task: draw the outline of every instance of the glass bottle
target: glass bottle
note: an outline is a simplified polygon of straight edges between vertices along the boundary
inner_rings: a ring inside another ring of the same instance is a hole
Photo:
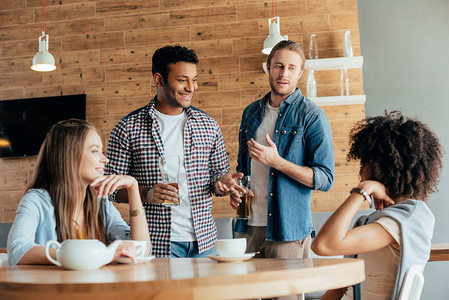
[[[310,37],[309,50],[309,59],[318,59],[318,50],[316,38],[317,38],[316,34],[312,34],[308,37]]]
[[[341,71],[340,86],[341,96],[345,96],[343,95],[349,96],[350,94],[349,83],[349,79],[348,75],[347,68],[342,68]]]
[[[307,90],[307,97],[310,98],[317,98],[316,81],[314,77],[314,70],[308,70]]]
[[[343,49],[344,57],[353,57],[353,51],[352,44],[351,40],[350,31],[345,31],[344,36]]]

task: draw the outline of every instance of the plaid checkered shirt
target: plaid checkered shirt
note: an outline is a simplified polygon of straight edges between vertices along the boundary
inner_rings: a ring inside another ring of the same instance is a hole
[[[211,193],[213,184],[222,176],[229,172],[229,163],[224,144],[222,133],[214,118],[191,106],[185,109],[187,120],[184,130],[184,143],[185,165],[194,228],[200,253],[214,246],[216,238],[216,226],[211,213],[212,205]],[[155,114],[156,96],[149,104],[131,113],[119,121],[111,132],[108,143],[107,154],[109,161],[106,167],[106,174],[127,174],[136,178],[140,186],[151,187],[162,180],[158,165],[158,158],[165,155],[160,132],[160,126]],[[171,208],[162,205],[144,202],[146,217],[148,222],[153,254],[160,258],[170,256],[171,222]],[[111,200],[116,201],[115,195],[110,196]]]

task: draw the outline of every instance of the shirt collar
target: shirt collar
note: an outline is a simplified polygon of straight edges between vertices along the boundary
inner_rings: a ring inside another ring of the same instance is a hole
[[[284,102],[290,105],[292,104],[299,99],[302,94],[299,88],[295,88],[297,89],[285,99],[281,102],[281,107]],[[271,91],[265,95],[261,104],[261,106],[266,106],[267,101],[269,101],[271,96]]]

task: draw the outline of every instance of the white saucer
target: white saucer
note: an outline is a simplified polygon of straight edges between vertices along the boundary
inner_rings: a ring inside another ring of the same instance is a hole
[[[137,263],[143,263],[148,262],[155,258],[156,257],[151,255],[149,256],[139,257],[135,260],[137,260]],[[121,257],[114,261],[119,263],[126,264],[131,264],[133,263],[131,259],[132,258],[125,257]]]
[[[228,256],[212,255],[208,255],[207,257],[213,260],[221,262],[241,262],[249,259],[253,257],[256,253],[245,253],[245,254],[238,256]]]

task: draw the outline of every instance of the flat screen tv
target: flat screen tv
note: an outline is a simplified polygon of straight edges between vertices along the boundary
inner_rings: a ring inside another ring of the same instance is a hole
[[[10,157],[33,156],[38,154],[41,145],[49,129],[53,125],[59,121],[72,118],[86,119],[86,94],[74,95],[50,97],[0,101],[0,157]]]

